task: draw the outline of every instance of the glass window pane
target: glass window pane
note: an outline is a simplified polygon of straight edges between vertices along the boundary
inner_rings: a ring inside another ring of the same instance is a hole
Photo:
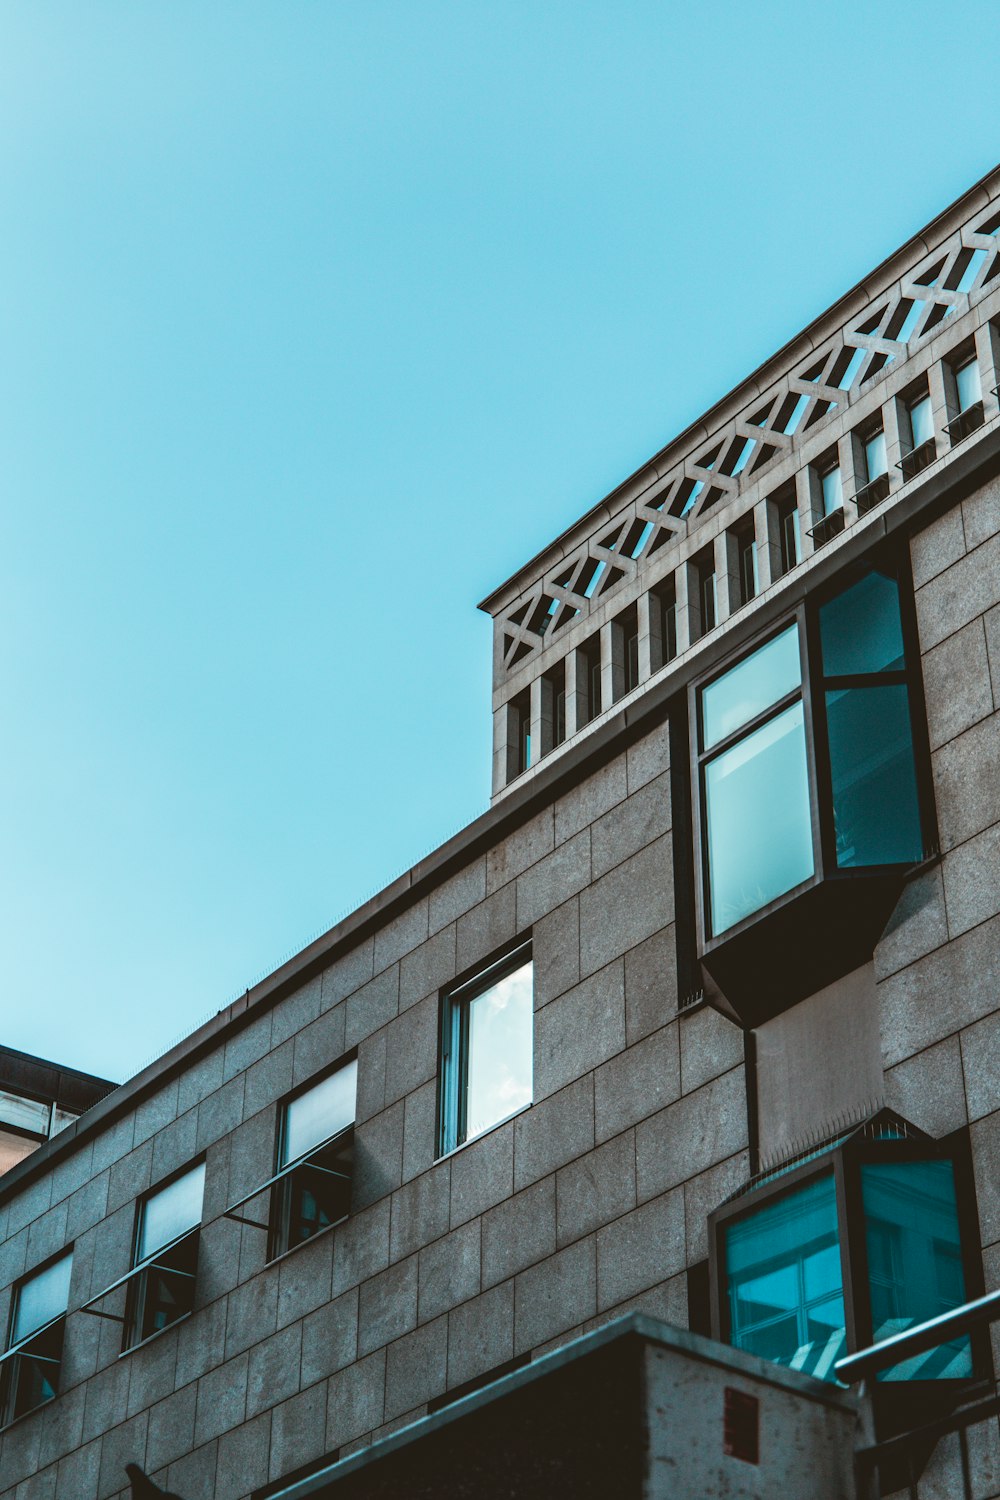
[[[802,684],[797,626],[793,626],[732,668],[703,690],[702,697],[704,748],[709,749]]]
[[[147,1199],[143,1205],[137,1254],[137,1260],[143,1260],[199,1224],[201,1219],[204,1185],[205,1165],[202,1163]]]
[[[77,1113],[57,1108],[53,1111],[53,1118],[51,1132],[53,1136],[74,1122],[79,1116]]]
[[[915,403],[909,409],[912,441],[914,449],[932,438],[934,434],[931,402],[929,396]]]
[[[879,1340],[961,1305],[966,1300],[953,1170],[949,1160],[862,1166],[862,1182],[874,1339]],[[971,1345],[965,1337],[916,1355],[880,1375],[887,1380],[967,1378],[972,1374]]]
[[[837,467],[825,472],[821,478],[823,509],[823,513],[826,517],[842,507],[843,502],[841,476],[841,470]]]
[[[40,1142],[36,1139],[31,1139],[0,1128],[0,1177],[39,1147]]]
[[[963,412],[981,400],[981,387],[978,363],[974,358],[956,371],[956,381],[959,406],[959,410]]]
[[[898,586],[894,576],[873,570],[856,583],[824,604],[819,612],[824,674],[828,676],[856,675],[903,669],[905,663]]]
[[[799,701],[709,763],[705,771],[711,922],[712,933],[718,934],[811,876],[814,870],[803,707]]]
[[[471,1139],[530,1102],[532,1097],[532,1050],[533,1006],[532,965],[530,961],[469,1002],[466,1113],[465,1140]]]
[[[0,1090],[0,1122],[37,1134],[43,1137],[48,1136],[50,1105],[25,1098],[11,1092]]]
[[[865,444],[865,455],[867,478],[869,482],[886,473],[888,469],[886,442],[884,431],[879,431],[868,439]]]
[[[22,1284],[18,1292],[16,1312],[12,1328],[11,1345],[17,1343],[65,1312],[67,1308],[73,1255],[68,1253],[46,1269]]]
[[[839,868],[889,864],[909,864],[921,860],[923,849],[907,690],[903,684],[880,687],[865,687],[827,692],[826,700],[837,858]]]
[[[335,1134],[354,1123],[356,1110],[357,1064],[355,1059],[286,1105],[280,1166],[284,1166],[298,1159]]]
[[[730,1342],[737,1347],[825,1379],[833,1379],[833,1364],[845,1350],[845,1329],[834,1177],[828,1172],[805,1187],[789,1193],[730,1225],[725,1232],[725,1261],[730,1322]]]

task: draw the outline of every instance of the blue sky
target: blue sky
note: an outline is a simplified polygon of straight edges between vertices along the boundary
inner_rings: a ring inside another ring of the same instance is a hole
[[[2,1041],[116,1078],[125,1077],[479,812],[490,792],[490,624],[474,603],[994,164],[1000,154],[995,75],[1000,9],[973,0],[953,15],[929,4],[501,3],[172,0],[8,3],[0,8],[0,572]]]

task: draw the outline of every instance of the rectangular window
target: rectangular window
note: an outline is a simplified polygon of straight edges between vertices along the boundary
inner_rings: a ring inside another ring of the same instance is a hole
[[[717,623],[717,580],[713,553],[709,551],[701,555],[694,563],[697,578],[700,632],[702,636],[714,629]]]
[[[272,1192],[271,1213],[271,1259],[346,1217],[350,1208],[354,1124],[356,1115],[357,1063],[355,1058],[284,1102],[279,1112],[278,1169]]]
[[[984,411],[979,366],[974,354],[952,368],[951,375],[953,383],[951,405],[957,405],[957,414],[947,425],[946,430],[951,444],[955,445],[983,425]]]
[[[542,744],[540,748],[542,755],[562,744],[566,737],[566,665],[564,661],[542,677]]]
[[[639,685],[639,637],[637,611],[634,607],[628,614],[623,625],[623,646],[624,692],[629,693]]]
[[[821,485],[823,516],[828,517],[843,507],[843,500],[841,471],[839,465],[825,469],[821,476]]]
[[[6,1351],[0,1364],[0,1420],[4,1425],[44,1404],[58,1394],[64,1330],[72,1265],[72,1251],[67,1251],[49,1265],[22,1280],[14,1291]]]
[[[509,954],[443,996],[441,1016],[441,1062],[439,1082],[439,1150],[443,1154],[486,1132],[532,1102],[533,1063],[533,974],[530,943]]]
[[[583,712],[582,720],[585,725],[600,714],[602,707],[601,678],[601,652],[599,636],[594,636],[579,649],[578,670],[582,677],[582,691],[581,695]]]
[[[509,727],[509,755],[510,759],[508,779],[512,779],[527,770],[532,762],[530,690],[525,690],[510,701],[508,711],[510,716]]]
[[[979,368],[976,358],[972,357],[954,371],[959,413],[964,413],[981,401],[982,397]]]
[[[740,530],[736,535],[737,572],[740,604],[745,605],[756,596],[759,588],[756,535],[752,526]]]
[[[677,656],[677,621],[676,590],[674,581],[671,577],[653,592],[651,600],[651,611],[655,609],[659,630],[659,660],[654,663],[655,670],[665,666]]]
[[[780,571],[782,576],[795,567],[800,559],[799,515],[795,496],[792,495],[777,503],[776,510]]]
[[[934,434],[932,408],[930,396],[925,395],[912,403],[908,409],[911,433],[911,443],[913,450],[919,447],[933,438]]]
[[[130,1280],[127,1305],[125,1348],[135,1346],[189,1313],[193,1306],[206,1165],[202,1162],[146,1196],[139,1204],[133,1262],[136,1273]]]
[[[888,464],[885,431],[880,429],[866,436],[864,443],[864,451],[866,479],[869,484],[888,472]]]

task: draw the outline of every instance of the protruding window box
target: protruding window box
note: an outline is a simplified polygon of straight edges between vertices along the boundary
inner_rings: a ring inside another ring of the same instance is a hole
[[[960,413],[957,417],[947,424],[946,429],[950,442],[953,447],[984,424],[984,407],[981,399]]]
[[[843,507],[839,507],[826,515],[813,527],[807,532],[817,548],[827,543],[844,530],[845,522]]]
[[[706,998],[752,1028],[869,960],[911,870],[924,860],[934,825],[920,684],[910,664],[917,659],[911,600],[891,567],[866,567],[835,595],[805,605],[769,639],[693,692],[692,722],[699,957],[711,981]]]
[[[888,498],[890,491],[890,475],[886,472],[879,475],[859,490],[854,498],[857,511],[859,517],[866,515]]]
[[[907,481],[913,478],[934,462],[937,456],[936,438],[932,436],[904,455],[898,466]]]
[[[967,1153],[950,1151],[886,1109],[802,1156],[759,1177],[708,1217],[714,1336],[731,1345],[822,1380],[836,1381],[835,1363],[844,1356],[959,1306],[983,1290]],[[910,1358],[878,1375],[876,1413],[881,1437],[917,1424],[923,1416],[967,1395],[970,1381],[990,1378],[989,1338],[979,1332]]]

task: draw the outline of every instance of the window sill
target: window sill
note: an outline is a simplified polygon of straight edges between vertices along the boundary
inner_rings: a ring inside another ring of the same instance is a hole
[[[478,1134],[435,1157],[433,1165],[446,1160],[489,1137],[492,1133],[532,1108],[534,1101],[532,1100]]]
[[[142,1340],[121,1351],[117,1358],[122,1359],[152,1344],[163,1336],[187,1321],[191,1318],[193,1310],[180,1315],[163,1328],[155,1331]]]

